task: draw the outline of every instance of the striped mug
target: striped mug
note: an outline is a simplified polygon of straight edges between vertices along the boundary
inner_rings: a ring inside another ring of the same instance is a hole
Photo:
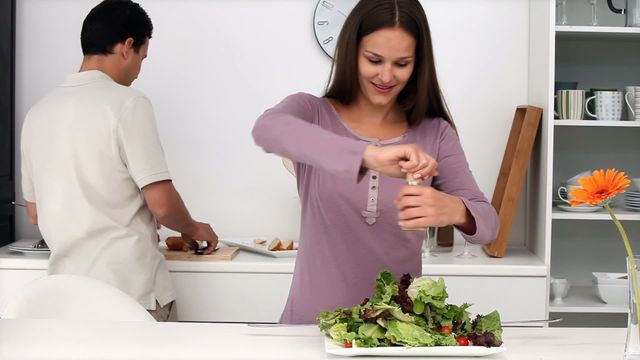
[[[559,119],[581,120],[584,118],[585,100],[585,90],[558,90],[556,95],[558,107],[558,115]]]
[[[640,86],[626,86],[625,100],[627,107],[628,116],[629,120],[640,121]]]

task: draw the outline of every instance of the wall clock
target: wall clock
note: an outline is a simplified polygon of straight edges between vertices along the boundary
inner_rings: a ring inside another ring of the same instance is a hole
[[[314,29],[316,40],[325,53],[329,56],[333,58],[338,37],[345,20],[348,15],[358,2],[358,0],[319,0],[316,6],[314,17]]]

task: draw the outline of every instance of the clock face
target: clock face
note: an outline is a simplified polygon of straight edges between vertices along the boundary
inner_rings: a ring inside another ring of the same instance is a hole
[[[348,15],[358,2],[358,0],[319,0],[316,6],[314,17],[314,29],[316,38],[318,43],[326,54],[333,58],[338,37],[345,20]]]

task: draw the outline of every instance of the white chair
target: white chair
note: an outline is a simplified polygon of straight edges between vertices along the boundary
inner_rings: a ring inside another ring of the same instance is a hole
[[[106,283],[89,277],[66,274],[59,274],[44,277],[33,281],[28,284],[9,299],[0,313],[0,318],[7,319],[54,319],[79,320],[156,321],[153,317],[135,300],[120,290]]]

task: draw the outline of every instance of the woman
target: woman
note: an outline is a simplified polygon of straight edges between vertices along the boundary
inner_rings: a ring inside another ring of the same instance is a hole
[[[425,13],[417,0],[368,0],[359,2],[345,21],[336,49],[334,76],[323,98],[301,93],[289,96],[258,119],[253,130],[254,141],[267,151],[292,159],[295,163],[302,213],[300,244],[290,294],[280,321],[284,323],[313,323],[321,311],[353,306],[375,291],[375,277],[381,270],[389,269],[398,277],[404,273],[421,275],[421,246],[423,232],[402,229],[455,224],[469,243],[487,243],[495,238],[498,225],[497,214],[478,187],[471,173],[437,82],[430,33]],[[405,186],[404,172],[426,180],[427,186]]]

